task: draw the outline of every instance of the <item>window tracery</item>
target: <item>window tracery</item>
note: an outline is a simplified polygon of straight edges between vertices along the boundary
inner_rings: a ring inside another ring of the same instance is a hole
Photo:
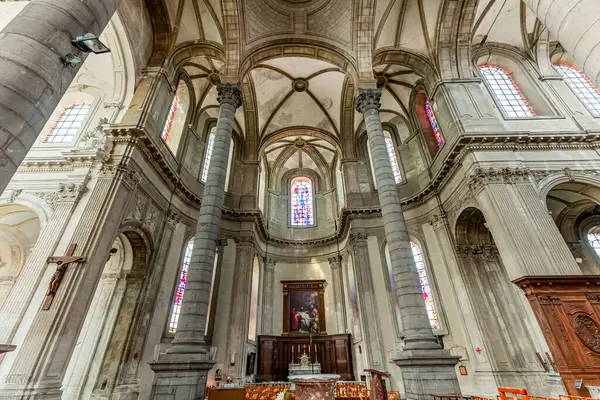
[[[583,72],[569,65],[554,65],[555,69],[564,77],[565,81],[570,88],[591,113],[594,117],[600,117],[600,92],[596,87]]]
[[[590,245],[597,255],[599,258],[600,256],[600,229],[597,228],[599,227],[593,227],[588,233],[587,238]]]
[[[411,241],[411,248],[416,267],[419,277],[422,291],[431,327],[434,329],[440,329],[440,323],[431,284],[430,278],[428,275],[424,260],[423,254],[419,246],[415,243]]]
[[[438,148],[441,148],[444,144],[444,139],[436,117],[434,113],[429,99],[426,100],[425,108],[427,116],[435,137]]]
[[[384,137],[389,159],[391,164],[394,176],[395,181],[397,184],[402,183],[402,178],[397,156],[394,143],[388,131],[384,131]]]
[[[63,110],[52,127],[49,134],[43,139],[43,143],[70,143],[77,134],[83,123],[87,114],[90,109],[90,105],[86,103],[82,103],[80,104],[75,104]]]
[[[213,126],[210,131],[207,138],[205,156],[201,176],[201,181],[205,183],[208,176],[208,172],[214,146],[216,126]]]
[[[171,316],[169,322],[168,333],[176,333],[178,322],[181,311],[182,300],[187,280],[187,275],[193,247],[194,239],[192,238],[186,245],[184,256],[182,261],[181,270],[178,283],[177,284],[176,291],[171,310]]]
[[[511,75],[503,69],[499,67],[490,65],[484,65],[479,67],[480,72],[490,87],[493,93],[507,117],[515,118],[516,117],[528,117],[535,116],[535,113],[514,81]]]
[[[291,209],[291,225],[296,226],[312,226],[314,223],[314,209],[313,202],[312,183],[310,179],[306,177],[296,177],[291,182],[291,193],[290,197]]]

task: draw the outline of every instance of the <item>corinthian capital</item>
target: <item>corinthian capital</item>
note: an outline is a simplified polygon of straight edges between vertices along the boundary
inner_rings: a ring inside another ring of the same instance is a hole
[[[361,113],[363,113],[370,109],[374,109],[379,110],[380,106],[380,101],[382,92],[380,88],[359,89],[359,93],[357,97],[356,104],[356,110]]]
[[[217,99],[220,104],[228,104],[233,105],[236,109],[242,105],[242,95],[241,90],[239,84],[218,84],[217,87]]]

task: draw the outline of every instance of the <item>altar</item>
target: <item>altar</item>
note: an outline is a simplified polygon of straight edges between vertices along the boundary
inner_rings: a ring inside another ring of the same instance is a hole
[[[258,373],[256,377],[258,382],[287,381],[289,375],[301,375],[296,372],[306,372],[310,369],[310,374],[335,374],[340,375],[340,380],[354,381],[353,364],[351,354],[351,334],[338,334],[336,335],[320,335],[312,337],[312,347],[311,356],[307,360],[307,367],[299,367],[303,344],[307,347],[306,352],[308,357],[311,338],[304,336],[272,336],[262,335],[258,337],[258,353],[257,357]],[[312,361],[314,365],[309,364]],[[314,366],[314,372],[311,371]]]
[[[297,361],[292,360],[288,367],[288,372],[290,376],[308,375],[321,374],[321,365],[316,358],[312,362],[310,356],[306,352],[306,345],[304,345],[304,351]],[[309,346],[310,349],[310,343]]]

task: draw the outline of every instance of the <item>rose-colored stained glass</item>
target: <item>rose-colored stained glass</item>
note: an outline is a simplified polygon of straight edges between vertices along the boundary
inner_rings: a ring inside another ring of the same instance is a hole
[[[215,139],[215,135],[216,127],[213,126],[210,131],[207,140],[204,163],[202,168],[201,181],[206,182],[208,175],[209,168],[213,150]]]
[[[188,243],[186,247],[182,263],[181,271],[172,307],[171,317],[169,323],[169,333],[175,333],[177,328],[179,316],[180,316],[183,296],[187,280],[187,275],[192,252],[193,244],[194,239],[191,239]]]
[[[411,241],[411,249],[420,281],[423,295],[431,327],[434,329],[440,329],[440,324],[439,319],[435,304],[434,297],[431,286],[430,280],[427,273],[422,252],[418,245]]]
[[[555,65],[556,70],[563,76],[567,84],[576,95],[584,104],[594,117],[600,117],[600,93],[596,87],[583,72],[569,65]]]
[[[314,224],[313,200],[312,195],[312,185],[311,180],[305,177],[300,177],[292,180],[291,185],[291,194],[290,198],[291,202],[291,224],[295,226],[310,226]]]
[[[395,149],[393,141],[389,136],[384,136],[385,141],[389,159],[391,164],[394,176],[395,182],[398,184],[402,182],[402,179],[400,170]]]
[[[175,117],[179,103],[179,96],[180,95],[176,94],[172,102],[165,124],[161,133],[161,138],[165,143],[168,142],[169,136],[171,132],[174,125]]]
[[[510,74],[500,67],[488,65],[483,65],[478,68],[487,82],[496,98],[507,116],[512,118],[525,117],[530,117],[536,115],[521,92]]]
[[[438,148],[441,148],[444,144],[444,139],[436,117],[434,113],[431,105],[429,99],[427,99],[425,108],[427,116],[434,134]]]

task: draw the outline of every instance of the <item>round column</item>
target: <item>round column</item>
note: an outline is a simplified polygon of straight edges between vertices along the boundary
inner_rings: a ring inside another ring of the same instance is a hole
[[[221,217],[230,145],[235,112],[242,103],[242,97],[239,85],[229,84],[221,84],[217,88],[220,106],[213,149],[198,219],[195,237],[182,304],[182,309],[176,333],[170,353],[201,353],[206,351],[204,334],[208,312],[208,308],[213,270],[219,236]]]
[[[596,86],[600,87],[600,3],[596,0],[522,0],[533,13],[558,40],[565,49],[572,55],[575,60],[583,69],[591,80],[595,82]]]
[[[69,53],[76,53],[77,49],[72,45],[71,40],[88,33],[99,36],[118,7],[120,0],[97,0],[93,1],[67,0],[56,1],[48,0],[32,0],[0,33],[0,114],[0,193],[3,192],[18,167],[32,146],[76,74],[81,64],[71,67],[65,67],[60,58]],[[83,61],[87,55],[83,53],[78,55]]]
[[[387,151],[379,113],[381,89],[359,89],[359,94],[357,100],[357,110],[363,114],[368,136],[368,144],[372,155],[379,200],[381,207],[385,232],[393,270],[396,292],[400,307],[400,316],[402,323],[406,349],[435,349],[440,348],[432,331],[425,305],[420,282],[412,254],[408,233],[391,165]]]

